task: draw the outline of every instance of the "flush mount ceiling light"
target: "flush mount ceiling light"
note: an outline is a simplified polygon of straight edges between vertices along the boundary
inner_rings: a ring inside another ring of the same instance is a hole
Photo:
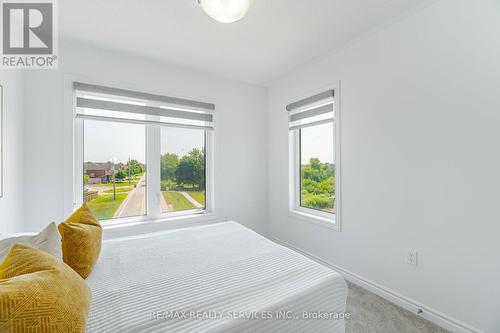
[[[219,22],[224,23],[232,23],[237,21],[244,17],[247,12],[249,8],[249,0],[198,0],[199,5],[201,6],[208,16]]]

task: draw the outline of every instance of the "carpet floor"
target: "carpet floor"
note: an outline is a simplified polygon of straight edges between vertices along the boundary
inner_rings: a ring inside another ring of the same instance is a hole
[[[349,290],[347,304],[347,313],[351,314],[350,318],[346,320],[346,333],[448,333],[448,331],[443,329],[428,321],[376,295],[358,286],[348,282]]]

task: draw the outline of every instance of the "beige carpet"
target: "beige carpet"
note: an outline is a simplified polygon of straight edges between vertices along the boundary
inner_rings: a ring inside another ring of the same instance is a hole
[[[346,333],[429,333],[444,333],[449,331],[443,329],[428,321],[376,295],[358,286],[348,282],[349,291],[347,303],[347,312],[351,314],[351,318],[346,321]]]

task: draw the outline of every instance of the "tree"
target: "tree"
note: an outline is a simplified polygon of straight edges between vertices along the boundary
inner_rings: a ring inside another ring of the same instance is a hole
[[[83,184],[86,185],[88,184],[90,180],[90,176],[86,174],[84,174],[83,179]]]
[[[194,148],[190,153],[190,156],[192,160],[193,168],[193,183],[199,188],[204,187],[205,179],[205,158],[204,153],[202,150]]]
[[[161,180],[174,180],[176,175],[176,171],[178,167],[179,163],[179,159],[177,155],[173,153],[169,153],[161,155],[160,160],[161,176]]]
[[[307,207],[321,209],[330,210],[334,207],[335,199],[335,165],[331,163],[323,163],[317,158],[311,158],[308,164],[301,165],[302,177],[302,186],[301,190],[302,198],[302,203]]]
[[[122,169],[123,170],[118,170],[115,175],[115,178],[118,180],[122,180],[126,178],[127,177],[127,173]]]
[[[188,155],[184,156],[180,159],[179,164],[176,170],[175,174],[177,183],[182,184],[188,184],[199,188],[204,186],[205,178],[205,158],[204,153],[201,149],[194,148]]]
[[[144,173],[145,169],[145,165],[141,163],[134,159],[133,159],[128,162],[126,167],[123,169],[126,174],[128,175],[130,171],[130,175],[133,176],[138,175]]]

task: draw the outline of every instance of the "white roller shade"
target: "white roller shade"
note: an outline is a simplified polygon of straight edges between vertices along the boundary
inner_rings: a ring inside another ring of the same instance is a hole
[[[105,121],[145,124],[179,127],[207,129],[213,129],[213,112],[215,108],[214,104],[178,98],[107,87],[76,82],[74,84],[76,113],[75,117],[80,118]]]
[[[293,130],[305,127],[327,123],[334,121],[334,90],[329,90],[324,92],[287,105],[286,109],[289,111],[289,129]]]

